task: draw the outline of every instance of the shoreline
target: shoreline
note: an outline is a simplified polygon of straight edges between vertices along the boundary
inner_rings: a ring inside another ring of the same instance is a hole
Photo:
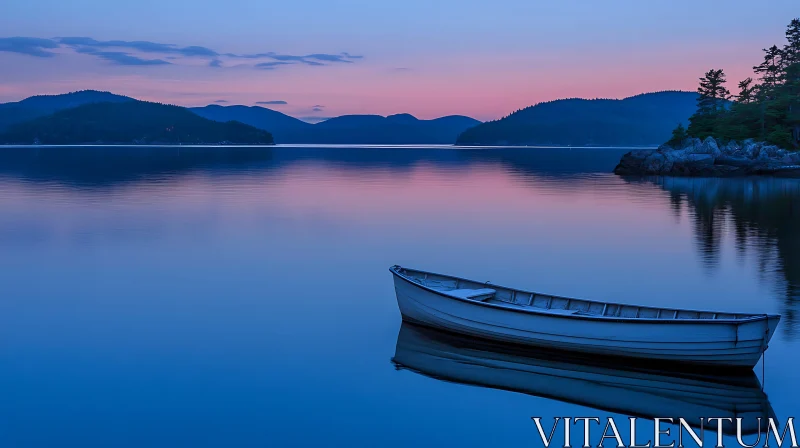
[[[515,145],[463,145],[432,143],[428,144],[422,143],[411,143],[407,144],[389,143],[285,143],[259,144],[221,144],[217,143],[177,144],[160,143],[146,144],[122,143],[78,143],[74,144],[0,144],[0,148],[33,148],[56,147],[279,147],[288,148],[292,147],[305,148],[387,148],[444,149],[522,149],[526,148],[531,149],[620,149],[639,150],[656,149],[658,146],[570,146],[548,145],[533,145],[529,146]]]
[[[278,146],[274,143],[264,144],[239,144],[203,143],[185,144],[163,143],[150,143],[146,144],[126,143],[77,143],[73,144],[0,144],[0,148],[39,148],[72,147],[271,147]]]
[[[725,143],[712,137],[708,137],[702,141],[698,138],[686,138],[674,144],[667,143],[656,149],[644,149],[631,151],[623,155],[618,164],[614,169],[614,174],[622,176],[641,175],[657,175],[681,177],[726,177],[759,176],[800,177],[800,152],[783,149],[776,146],[750,139],[739,142],[731,140]]]

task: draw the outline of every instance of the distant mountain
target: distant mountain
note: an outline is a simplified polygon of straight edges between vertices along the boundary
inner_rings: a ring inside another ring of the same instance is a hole
[[[182,107],[132,100],[121,102],[91,103],[59,111],[54,114],[10,126],[6,131],[0,134],[0,143],[13,144],[83,144],[87,143],[156,144],[215,144],[220,143],[243,144],[273,144],[273,139],[270,133],[236,121],[221,123],[203,118]]]
[[[421,120],[409,114],[399,114],[386,117],[375,115],[348,115],[337,117],[315,124],[311,132],[304,134],[291,134],[286,137],[293,142],[300,143],[342,143],[365,144],[452,144],[461,132],[481,123],[477,120],[463,116],[449,116],[431,120]]]
[[[59,95],[40,95],[27,98],[18,102],[4,103],[0,104],[0,131],[13,124],[20,123],[51,114],[60,110],[77,107],[86,104],[108,102],[121,102],[132,101],[132,98],[105,92],[90,90],[85,90]]]
[[[313,125],[277,111],[262,107],[237,105],[228,106],[214,105],[209,105],[204,107],[199,107],[189,108],[189,110],[202,117],[219,122],[236,121],[255,127],[272,132],[285,129],[290,130],[303,130],[311,128]]]
[[[190,108],[195,113],[206,118],[221,122],[235,120],[272,132],[277,143],[338,144],[452,144],[462,131],[481,123],[477,120],[463,116],[450,116],[429,120],[420,120],[409,114],[399,114],[386,117],[378,115],[348,115],[332,118],[316,124],[310,124],[276,111],[261,107],[211,105],[206,107]]]
[[[620,100],[612,99],[565,99],[542,103],[519,110],[499,120],[487,122],[467,130],[458,137],[457,144],[464,145],[570,145],[574,146],[595,145],[621,146],[658,145],[669,139],[672,131],[680,122],[686,125],[690,116],[695,112],[697,95],[693,92],[664,91],[638,95]]]

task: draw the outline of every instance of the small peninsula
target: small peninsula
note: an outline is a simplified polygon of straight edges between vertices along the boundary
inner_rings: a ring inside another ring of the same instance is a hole
[[[614,172],[621,175],[724,176],[751,175],[786,175],[800,178],[800,61],[800,19],[793,19],[786,29],[787,42],[782,48],[775,45],[764,50],[764,60],[753,68],[758,82],[749,77],[738,83],[739,94],[733,96],[726,86],[726,77],[723,69],[711,69],[701,78],[697,93],[697,109],[689,119],[688,130],[681,123],[673,130],[671,139],[657,149],[632,151],[624,155]]]
[[[210,144],[263,145],[275,144],[269,132],[235,121],[219,122],[203,118],[182,107],[142,101],[131,101],[90,103],[58,111],[53,114],[9,126],[0,136],[0,144],[33,144],[56,145],[85,144],[126,144],[149,145]]]
[[[800,153],[788,151],[778,147],[749,139],[741,142],[731,140],[724,144],[712,137],[708,137],[702,141],[698,138],[688,138],[673,146],[669,144],[663,145],[656,150],[635,150],[624,155],[613,173],[620,175],[654,175],[720,177],[754,175],[771,175],[791,177],[800,177]]]

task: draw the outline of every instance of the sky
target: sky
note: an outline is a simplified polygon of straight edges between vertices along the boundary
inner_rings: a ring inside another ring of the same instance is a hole
[[[263,106],[312,121],[345,114],[379,114],[410,113],[422,119],[461,113],[482,120],[496,119],[534,103],[567,97],[622,98],[647,91],[696,89],[697,79],[710,68],[724,68],[732,91],[761,59],[761,48],[784,42],[785,26],[800,13],[799,0],[772,0],[760,5],[748,0],[730,0],[723,3],[692,0],[501,0],[485,1],[463,0],[135,0],[2,0],[0,7],[0,102],[16,101],[35,94],[54,94],[86,89],[105,90],[142,99],[189,106],[242,104]]]

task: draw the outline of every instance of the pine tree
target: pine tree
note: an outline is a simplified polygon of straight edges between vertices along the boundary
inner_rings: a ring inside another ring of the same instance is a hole
[[[714,114],[724,109],[724,104],[730,97],[730,93],[724,85],[726,81],[724,71],[721,69],[716,70],[712,69],[707,72],[703,78],[700,78],[700,85],[697,90],[699,95],[698,102],[698,106],[701,111]]]
[[[764,58],[761,64],[753,67],[754,72],[760,76],[759,79],[761,83],[756,90],[757,100],[760,106],[760,129],[758,137],[762,140],[767,139],[771,127],[775,125],[773,118],[776,115],[773,109],[775,105],[774,101],[777,95],[776,88],[779,83],[781,78],[782,55],[783,51],[775,45],[767,49],[763,49],[764,54]]]
[[[696,137],[703,138],[710,136],[715,135],[715,128],[720,115],[725,112],[725,105],[730,97],[730,93],[724,85],[726,81],[723,69],[710,69],[700,80],[700,84],[697,90],[699,95],[697,100],[698,108],[697,113],[690,118],[689,135]]]
[[[775,87],[780,81],[780,76],[783,57],[783,51],[775,45],[767,49],[763,49],[764,53],[764,60],[760,65],[752,67],[755,73],[761,75],[760,79],[762,82],[762,91],[768,94],[772,93]]]
[[[721,69],[710,69],[700,80],[697,112],[689,119],[688,135],[703,138],[710,136],[722,139],[737,139],[756,138],[786,148],[800,148],[800,19],[795,18],[786,28],[786,44],[782,47],[774,45],[764,50],[763,61],[753,69],[760,83],[756,84],[751,77],[738,83],[739,92],[733,103],[729,102],[731,95],[725,87],[725,75]]]
[[[787,29],[786,33],[787,43],[783,51],[788,64],[791,64],[800,62],[800,19],[797,18],[792,20]]]
[[[787,103],[787,110],[786,125],[791,141],[794,146],[800,146],[800,19],[793,19],[787,28],[786,33],[787,43],[783,49],[784,68],[783,79],[784,87]]]
[[[667,143],[670,145],[675,146],[681,144],[688,136],[687,130],[682,123],[679,123],[676,128],[672,132],[672,137]]]
[[[748,104],[754,101],[754,95],[756,87],[752,85],[753,80],[750,76],[744,80],[739,82],[738,87],[740,89],[740,93],[736,97],[738,103],[744,104]]]

